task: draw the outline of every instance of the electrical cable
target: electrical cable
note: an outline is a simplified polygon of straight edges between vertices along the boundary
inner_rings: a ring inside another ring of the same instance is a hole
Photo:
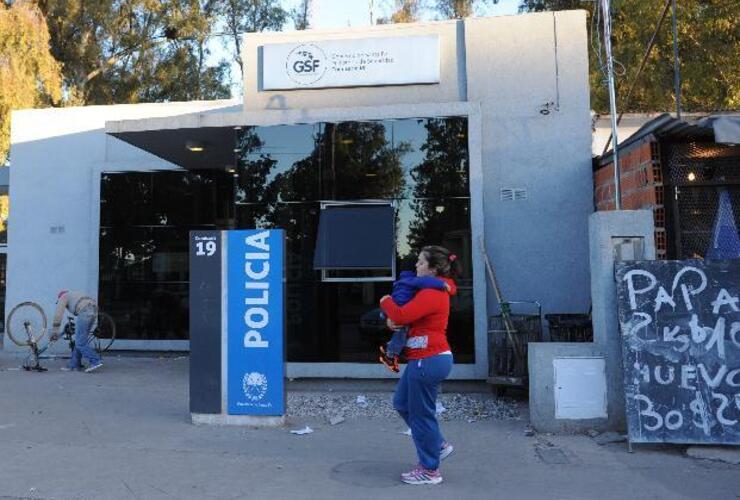
[[[666,17],[669,8],[671,4],[672,0],[666,0],[664,7],[655,29],[651,37],[640,65],[623,103],[623,109],[625,109],[629,106],[632,94],[634,90],[652,49],[657,39],[658,34]],[[606,143],[601,155],[605,155],[611,143],[614,135],[610,133],[610,135]],[[617,125],[621,122],[624,112],[623,110],[619,115],[617,121]]]

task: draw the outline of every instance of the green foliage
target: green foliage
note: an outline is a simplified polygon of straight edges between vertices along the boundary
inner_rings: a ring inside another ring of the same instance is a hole
[[[205,63],[209,54],[206,44],[218,19],[220,2],[216,0],[201,1],[197,0],[39,0],[39,5],[47,20],[51,36],[52,53],[63,65],[65,87],[69,95],[76,96],[81,103],[97,104],[176,100],[228,98],[228,64],[224,61],[210,67]]]
[[[293,19],[295,30],[305,30],[309,28],[310,14],[311,12],[312,0],[300,0],[299,5],[291,10],[289,15]]]
[[[29,2],[15,2],[10,7],[0,2],[0,165],[5,164],[9,147],[10,123],[10,113],[12,109],[30,108],[59,102],[61,98],[61,69],[59,63],[49,53],[49,35],[44,18],[35,6]]]
[[[474,15],[476,7],[487,3],[490,4],[494,4],[498,3],[498,0],[433,0],[433,7],[442,17],[450,19],[460,19]]]
[[[235,50],[234,56],[241,69],[242,77],[244,70],[241,55],[241,34],[246,32],[277,31],[281,30],[289,16],[288,12],[281,7],[279,0],[222,0],[221,10],[224,22],[231,37]],[[306,3],[304,12],[306,16],[310,5]],[[307,16],[302,20],[307,24]]]
[[[686,111],[706,111],[736,109],[740,106],[740,27],[740,3],[736,0],[681,0],[678,4],[678,30],[682,109]],[[634,80],[648,43],[655,29],[664,5],[664,1],[624,0],[613,0],[613,34],[612,41],[615,59],[624,66],[626,73],[617,77],[618,110],[626,112],[663,111],[675,109],[673,62],[673,44],[670,12],[665,20],[629,104],[622,101]],[[590,78],[592,107],[599,113],[609,112],[608,95],[599,63],[593,22],[588,29],[592,42],[590,49]],[[581,8],[589,11],[592,20],[595,3],[576,0],[522,0],[519,11],[527,12]]]
[[[419,20],[421,7],[419,0],[395,0],[393,8],[394,10],[389,18],[379,18],[377,22],[381,24],[411,23]]]
[[[427,138],[421,149],[425,154],[423,161],[414,167],[411,174],[415,182],[412,205],[415,215],[410,227],[409,242],[414,254],[418,253],[424,245],[433,244],[430,235],[444,235],[451,214],[437,209],[440,204],[444,209],[444,198],[453,193],[469,193],[469,158],[467,144],[467,120],[447,118],[436,118],[426,121]],[[462,205],[453,202],[445,209],[454,213],[453,220],[469,220],[469,215],[459,212],[464,209]]]

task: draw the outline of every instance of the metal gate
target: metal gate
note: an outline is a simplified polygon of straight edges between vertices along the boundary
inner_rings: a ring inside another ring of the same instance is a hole
[[[705,258],[708,250],[713,243],[713,234],[720,207],[720,200],[724,191],[723,211],[731,212],[736,223],[740,223],[740,147],[707,142],[681,142],[661,145],[663,153],[664,177],[667,185],[666,194],[672,199],[665,202],[670,208],[670,220],[668,230],[674,234],[670,237],[669,258],[676,259]]]

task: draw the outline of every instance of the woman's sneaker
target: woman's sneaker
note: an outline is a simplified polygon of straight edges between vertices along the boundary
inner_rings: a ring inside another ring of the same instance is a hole
[[[439,470],[432,470],[426,469],[420,466],[418,466],[408,472],[401,474],[401,481],[407,484],[439,484],[443,480]]]
[[[103,362],[99,362],[95,364],[90,366],[83,371],[86,373],[90,373],[102,367],[103,366]]]
[[[453,453],[454,449],[453,445],[449,442],[444,442],[440,451],[440,461],[445,459],[451,455]]]

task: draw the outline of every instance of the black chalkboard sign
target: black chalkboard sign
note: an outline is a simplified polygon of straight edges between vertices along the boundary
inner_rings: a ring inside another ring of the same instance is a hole
[[[622,337],[626,407],[630,442],[649,442],[740,444],[740,260],[707,261],[688,260],[684,261],[645,261],[616,263],[616,273],[620,328]]]

